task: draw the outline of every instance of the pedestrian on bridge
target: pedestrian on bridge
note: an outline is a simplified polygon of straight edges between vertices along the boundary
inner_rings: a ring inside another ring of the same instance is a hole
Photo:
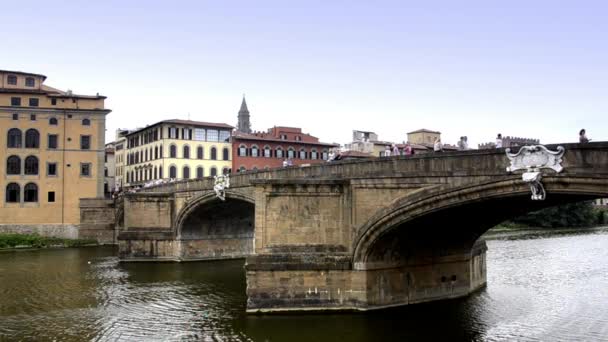
[[[581,129],[579,133],[579,142],[582,143],[587,143],[591,140],[586,137],[586,131],[585,129]]]
[[[496,141],[496,148],[502,148],[503,146],[502,134],[501,136],[500,132],[497,136]]]
[[[439,138],[436,138],[434,142],[434,152],[442,152],[443,150],[443,146]]]

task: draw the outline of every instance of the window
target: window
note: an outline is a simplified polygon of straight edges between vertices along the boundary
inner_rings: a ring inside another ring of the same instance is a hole
[[[204,169],[201,167],[197,167],[196,174],[196,178],[201,179],[204,177]]]
[[[322,159],[324,160],[328,160],[328,153],[327,149],[324,149],[322,153]]]
[[[278,147],[276,150],[276,157],[279,158],[283,158],[283,151],[281,147]]]
[[[175,179],[173,178],[177,178],[177,170],[175,166],[171,166],[169,170],[169,177]]]
[[[224,148],[223,151],[223,160],[229,160],[229,152],[228,148]]]
[[[281,140],[287,140],[287,135],[283,134],[281,134],[280,137]]]
[[[251,156],[254,157],[258,157],[259,155],[259,148],[255,145],[253,145],[251,149]]]
[[[188,159],[190,158],[190,149],[188,145],[184,145],[186,146],[183,146],[183,158]]]
[[[35,114],[31,114],[30,116],[30,120],[32,121],[36,121],[36,115]]]
[[[159,145],[159,158],[161,158],[162,160],[163,156],[163,146],[161,145]]]
[[[16,203],[20,202],[20,186],[16,183],[9,183],[6,188],[6,202],[12,203]]]
[[[161,166],[159,169],[159,179],[162,179],[163,177],[163,169]]]
[[[211,156],[210,157],[211,160],[217,160],[217,151],[216,147],[212,147],[210,153]]]
[[[51,192],[48,192],[47,198],[47,202],[50,203],[51,203],[55,202],[55,192],[53,191],[49,191]]]
[[[302,159],[306,159],[306,152],[304,148],[302,148],[299,153],[299,158]]]
[[[26,77],[25,81],[25,85],[28,87],[34,87],[35,85],[35,79],[32,77]]]
[[[22,144],[22,131],[16,128],[13,128],[8,131],[7,140],[7,147],[10,148],[21,148]]]
[[[14,156],[10,156],[7,160],[7,174],[10,175],[19,175],[21,172],[21,161],[20,157],[13,155]]]
[[[145,150],[144,157],[143,161],[147,161],[148,159],[148,150]]]
[[[194,130],[194,140],[199,141],[204,141],[205,139],[205,131],[204,129],[196,128]]]
[[[243,166],[241,166],[239,170],[239,172],[245,172],[246,170],[247,169]]]
[[[269,146],[265,146],[264,149],[264,157],[269,158],[271,157],[271,150]]]
[[[171,145],[170,148],[170,158],[177,158],[177,149],[175,145]]]
[[[52,100],[51,98],[51,103],[52,105],[56,105],[57,103],[57,99],[53,98]]]
[[[53,163],[55,162],[51,163],[47,163],[47,176],[56,176],[57,174],[57,163]]]
[[[207,130],[207,141],[216,142],[218,141],[218,131],[216,130]]]
[[[13,113],[15,114],[12,114],[12,118],[13,120],[17,120],[19,119],[19,115],[17,113]]]
[[[190,131],[191,133],[190,129],[186,128],[184,128],[182,134],[182,139],[187,140],[191,140],[191,136]]]
[[[48,148],[51,149],[57,149],[58,145],[58,135],[54,134],[49,134],[48,137]]]
[[[154,168],[154,178],[152,179],[158,179],[158,171],[156,165]]]
[[[288,147],[288,152],[287,154],[288,158],[295,158],[295,151],[291,146],[289,149]]]
[[[52,125],[58,125],[58,121],[57,119],[53,117],[54,118],[50,118],[49,120],[49,124]]]
[[[38,175],[38,168],[39,164],[38,162],[38,158],[34,156],[29,156],[25,159],[25,163],[24,170],[25,175]]]
[[[158,153],[158,147],[157,145],[154,149],[154,159],[158,159],[159,158]]]
[[[187,166],[186,165],[183,169],[183,178],[185,179],[189,179],[190,177],[190,168]]]
[[[258,170],[258,169],[255,165],[252,169],[252,171],[257,172]]]
[[[24,202],[38,202],[38,188],[36,184],[34,183],[29,183],[24,186]]]
[[[34,107],[38,107],[39,105],[39,99],[37,98],[29,98],[29,106]]]
[[[108,171],[107,167],[104,167],[104,177],[108,177]]]
[[[219,141],[222,142],[228,142],[230,138],[230,131],[222,130],[220,131],[219,132]]]
[[[25,142],[25,147],[28,148],[39,148],[39,134],[37,130],[33,129],[30,129],[26,131]]]
[[[241,145],[239,146],[238,155],[242,157],[243,157],[247,155],[247,149],[245,145]]]
[[[10,85],[17,85],[17,76],[15,75],[8,75],[7,79],[7,83]]]
[[[223,174],[226,175],[230,173],[230,169],[226,167],[224,167],[222,171]]]
[[[21,106],[21,98],[19,97],[11,97],[11,106]]]
[[[90,148],[90,140],[91,136],[87,135],[81,135],[80,140],[80,148],[83,150],[89,150]]]
[[[217,169],[216,167],[212,167],[210,170],[210,176],[213,177],[217,175]]]
[[[173,127],[170,127],[169,130],[169,138],[172,139],[177,139],[178,135],[177,134],[177,128]]]
[[[91,123],[90,119],[86,118],[82,120],[82,125],[85,126],[90,126]]]
[[[202,146],[198,146],[197,149],[197,159],[203,159],[204,157],[204,151]]]
[[[318,159],[317,149],[316,151],[316,149],[312,149],[310,155],[310,159],[314,160]]]
[[[90,177],[91,175],[91,164],[89,163],[81,163],[80,166],[80,176]]]
[[[302,137],[300,136],[296,136],[295,139],[297,141],[301,141],[302,139]]]

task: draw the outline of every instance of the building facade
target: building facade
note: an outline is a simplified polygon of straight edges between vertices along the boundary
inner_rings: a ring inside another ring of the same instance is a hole
[[[506,136],[502,138],[502,144],[503,148],[510,148],[522,146],[527,145],[536,145],[540,144],[540,140],[538,139],[526,138],[518,137]],[[477,145],[479,149],[492,149],[496,148],[496,142],[488,142]]]
[[[251,170],[255,171],[260,170],[282,167],[285,160],[292,165],[314,164],[326,161],[329,157],[330,149],[339,147],[339,145],[319,142],[318,138],[306,133],[302,132],[301,128],[287,127],[274,127],[265,132],[256,132],[249,134],[237,131],[234,135],[232,141],[232,148],[234,152],[234,156],[232,166],[233,172],[239,172]]]
[[[115,175],[116,171],[115,154],[115,143],[107,143],[105,148],[104,165],[104,196],[107,198],[111,197],[111,195],[115,190]]]
[[[142,185],[151,181],[166,179],[182,179],[201,178],[229,172],[232,165],[232,155],[230,139],[233,127],[223,123],[212,123],[184,120],[166,120],[128,133],[125,137],[126,141],[124,179],[124,186]]]
[[[103,106],[105,97],[98,94],[91,96],[74,94],[70,91],[63,91],[44,85],[47,76],[22,72],[0,71],[0,132],[5,137],[0,149],[0,175],[0,188],[3,193],[3,204],[0,210],[0,223],[3,231],[26,231],[58,236],[74,236],[71,232],[80,221],[79,203],[81,198],[103,198],[105,144],[104,140],[106,115],[111,112]]]

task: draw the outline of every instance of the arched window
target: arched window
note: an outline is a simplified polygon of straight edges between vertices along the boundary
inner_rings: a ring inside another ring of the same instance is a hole
[[[7,160],[7,174],[10,175],[19,175],[21,172],[21,162],[20,157],[13,155],[14,156],[10,156]]]
[[[306,159],[306,154],[307,154],[305,149],[303,148],[301,148],[300,151],[299,155],[299,159]]]
[[[142,161],[147,161],[148,159],[148,151],[146,148],[144,156],[144,160]]]
[[[154,159],[158,159],[159,158],[158,153],[158,146],[157,146],[155,147],[154,148]]]
[[[202,146],[198,146],[197,149],[197,159],[203,159],[204,157],[204,151]]]
[[[82,120],[82,125],[85,126],[90,126],[90,119],[86,118]]]
[[[183,158],[188,159],[190,158],[190,149],[188,145],[184,145],[183,148]]]
[[[201,179],[204,177],[204,171],[203,167],[199,167],[201,166],[197,167],[196,174],[196,178]]]
[[[257,172],[258,170],[258,169],[255,165],[252,169],[252,171]]]
[[[163,168],[161,167],[159,167],[159,179],[163,179]]]
[[[169,177],[172,178],[177,178],[177,168],[175,166],[171,166],[169,170]]]
[[[12,148],[21,148],[22,144],[22,131],[16,128],[13,128],[8,131],[7,140],[7,147]]]
[[[216,147],[212,147],[211,149],[211,153],[209,154],[211,154],[210,159],[213,160],[217,160],[217,151]]]
[[[230,173],[230,169],[226,167],[224,167],[222,171],[223,174],[226,175]]]
[[[277,147],[276,152],[276,158],[283,158],[284,156],[283,149],[281,147]]]
[[[322,153],[322,159],[324,160],[328,160],[328,150],[326,149],[324,149]]]
[[[253,145],[251,149],[251,157],[258,157],[259,155],[259,150],[258,146],[254,145]]]
[[[264,157],[269,158],[271,157],[271,150],[269,146],[268,145],[264,147]]]
[[[157,166],[154,166],[154,178],[152,179],[157,179],[158,177],[158,173]]]
[[[170,148],[170,158],[177,158],[177,149],[175,145],[171,145]]]
[[[27,175],[37,175],[38,173],[38,168],[39,164],[38,162],[38,158],[34,156],[28,156],[25,160],[24,173]]]
[[[162,160],[163,156],[163,148],[162,144],[160,145],[159,146],[159,158],[161,158]]]
[[[229,152],[228,148],[223,148],[223,160],[229,160]]]
[[[247,155],[247,149],[246,145],[241,145],[239,146],[238,155],[242,157],[243,157]]]
[[[188,166],[184,166],[183,169],[183,178],[185,179],[189,179],[190,177],[190,168]]]
[[[39,132],[34,129],[30,129],[26,131],[25,140],[25,147],[28,148],[39,148]]]
[[[128,171],[126,174],[126,183],[129,183],[130,181],[130,174]]]
[[[54,117],[53,117],[49,119],[49,124],[52,125],[58,125],[58,120]]]
[[[243,172],[247,170],[246,169],[244,166],[241,166],[239,170],[239,172]]]
[[[29,183],[24,186],[24,202],[38,202],[38,188],[36,184],[34,183]]]
[[[318,159],[318,157],[317,150],[313,148],[311,151],[310,155],[310,159],[314,160]]]
[[[287,157],[289,158],[293,158],[291,159],[295,158],[295,151],[293,147],[289,147],[288,150]]]
[[[212,167],[210,170],[210,176],[213,177],[217,175],[217,169],[216,167]]]
[[[16,203],[20,202],[20,188],[19,184],[15,183],[9,183],[6,188],[6,202],[11,203]]]

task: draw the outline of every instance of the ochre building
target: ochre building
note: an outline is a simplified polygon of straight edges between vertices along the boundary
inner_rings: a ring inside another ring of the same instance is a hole
[[[73,237],[76,233],[76,225],[80,223],[79,202],[81,198],[103,197],[104,173],[104,139],[106,115],[111,112],[104,107],[105,95],[78,95],[68,91],[62,91],[45,85],[46,75],[0,70],[0,133],[4,137],[0,149],[0,189],[3,201],[0,211],[0,232],[35,232],[46,235]]]
[[[126,149],[125,154],[126,162],[123,185],[127,186],[142,185],[151,181],[166,179],[180,179],[201,178],[230,172],[232,157],[230,140],[233,127],[223,123],[213,123],[185,120],[165,120],[141,129],[130,132],[126,136]]]

